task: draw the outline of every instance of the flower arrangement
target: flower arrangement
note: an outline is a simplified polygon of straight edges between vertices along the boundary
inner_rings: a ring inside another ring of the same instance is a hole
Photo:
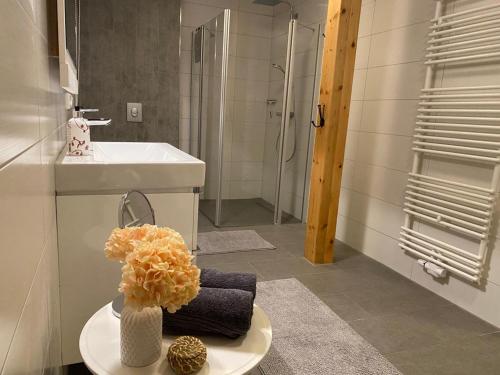
[[[125,298],[125,304],[140,310],[145,307],[155,307],[160,306],[173,313],[188,303],[197,296],[200,288],[200,269],[191,263],[192,258],[182,237],[179,233],[169,228],[146,224],[140,227],[117,228],[113,230],[105,245],[105,254],[108,259],[122,262],[122,278],[118,290],[123,293]]]

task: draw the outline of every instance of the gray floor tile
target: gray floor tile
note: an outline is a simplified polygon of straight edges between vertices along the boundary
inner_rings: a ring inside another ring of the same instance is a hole
[[[413,350],[439,344],[443,342],[439,334],[435,332],[427,326],[423,325],[412,316],[405,314],[384,315],[384,316],[352,321],[349,324],[362,336],[383,354],[404,351]]]
[[[500,372],[500,359],[499,350],[500,336],[489,335],[490,346],[481,342],[479,338],[456,340],[433,346],[425,347],[417,350],[397,352],[385,356],[405,374],[459,375],[469,375],[473,374],[488,375],[498,375]]]
[[[278,247],[283,247],[291,244],[295,245],[300,244],[304,244],[305,239],[302,233],[298,232],[288,231],[274,231],[270,232],[258,231],[258,232],[264,239]]]
[[[413,283],[406,284],[403,280],[403,285],[399,283],[389,282],[379,275],[371,276],[374,277],[372,284],[363,288],[353,288],[344,292],[350,299],[358,304],[365,310],[374,316],[384,315],[398,313],[410,313],[432,308],[451,306],[451,303],[431,292],[424,289]]]
[[[423,370],[418,363],[412,362],[399,362],[393,358],[388,358],[391,363],[404,375],[431,375],[429,374],[424,372],[424,368]],[[434,375],[438,375],[436,374],[431,374]]]
[[[334,260],[332,264],[339,268],[346,269],[358,269],[363,272],[366,272],[385,277],[389,276],[396,273],[390,269],[384,266],[380,263],[359,252],[354,250],[347,246],[343,246],[341,247],[337,247],[334,254]]]
[[[498,358],[500,361],[500,330],[497,329],[497,331],[493,333],[481,335],[477,338],[473,339],[480,343],[481,349],[485,349],[495,354]]]
[[[354,299],[361,307],[373,316],[379,316],[397,313],[408,313],[417,312],[432,307],[433,302],[441,303],[441,300],[437,298],[433,299],[421,299],[411,295],[400,296],[396,299],[391,297],[374,295],[363,299]]]
[[[323,266],[322,268],[323,272],[315,274],[299,275],[297,277],[303,284],[316,294],[324,294],[329,292],[333,293],[344,292],[349,290],[353,290],[358,288],[362,289],[371,285],[374,281],[372,277],[367,278],[362,275],[344,270],[332,268],[327,268]]]
[[[365,257],[363,254],[357,251],[351,247],[336,239],[334,243],[334,249],[335,257],[337,261],[340,260],[354,256],[358,256]]]
[[[335,293],[331,294],[321,294],[317,296],[326,304],[340,317],[344,320],[348,322],[355,320],[371,318],[371,315],[358,304],[349,299],[345,294],[341,293]]]
[[[196,256],[195,261],[196,265],[201,268],[205,267],[209,267],[212,265],[218,264],[218,263],[214,257],[218,256],[216,255],[212,255],[208,256],[204,255],[205,256]]]
[[[499,329],[476,317],[455,305],[451,305],[444,307],[440,307],[413,312],[412,315],[420,325],[428,327],[441,337],[447,340],[451,340],[474,337],[483,334],[497,332]]]
[[[288,244],[280,247],[280,250],[282,250],[287,253],[295,257],[304,257],[304,245],[302,244]]]
[[[216,230],[216,228],[208,218],[204,215],[200,213],[198,216],[198,230],[201,234],[201,232],[206,232]]]

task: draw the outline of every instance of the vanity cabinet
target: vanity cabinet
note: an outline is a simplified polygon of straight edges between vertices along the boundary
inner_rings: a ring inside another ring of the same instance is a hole
[[[104,244],[112,229],[118,226],[118,210],[121,194],[111,195],[77,195],[57,196],[57,212],[60,282],[62,350],[64,364],[81,362],[78,343],[80,333],[85,323],[99,308],[108,303],[118,294],[117,288],[121,278],[120,263],[106,259],[104,253]],[[190,249],[196,248],[198,208],[198,193],[170,193],[146,194],[155,212],[157,225],[170,227],[176,230],[182,235]]]
[[[119,226],[119,209],[122,195],[132,189],[145,193],[153,208],[157,226],[169,226],[181,234],[190,250],[196,248],[199,192],[204,183],[205,163],[166,143],[93,142],[92,154],[88,156],[70,156],[61,154],[55,166],[61,310],[62,352],[63,364],[70,364],[82,361],[79,351],[79,341],[80,333],[86,322],[95,312],[118,295],[118,287],[121,277],[121,266],[118,262],[105,259],[104,245],[112,230]]]

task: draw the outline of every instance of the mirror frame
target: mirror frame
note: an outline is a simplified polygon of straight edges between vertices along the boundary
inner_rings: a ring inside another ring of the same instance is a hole
[[[78,79],[77,70],[69,52],[66,47],[66,32],[65,9],[65,0],[57,0],[58,35],[60,77],[61,88],[72,94],[78,94]]]

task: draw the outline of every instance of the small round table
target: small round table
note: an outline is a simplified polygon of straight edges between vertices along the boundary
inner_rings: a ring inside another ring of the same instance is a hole
[[[162,353],[160,359],[155,363],[147,367],[135,368],[122,365],[120,359],[120,320],[112,314],[111,302],[96,312],[86,323],[80,335],[79,348],[85,364],[93,374],[102,375],[108,374],[117,375],[125,374],[129,375],[148,374],[174,374],[166,359],[167,350],[176,338],[172,336],[164,336],[162,346]],[[207,361],[197,375],[205,375],[209,374],[218,375],[235,375],[244,374],[256,367],[268,352],[272,339],[272,329],[268,317],[260,307],[254,304],[254,309],[251,328],[246,335],[235,340],[219,337],[200,337],[207,348]]]

